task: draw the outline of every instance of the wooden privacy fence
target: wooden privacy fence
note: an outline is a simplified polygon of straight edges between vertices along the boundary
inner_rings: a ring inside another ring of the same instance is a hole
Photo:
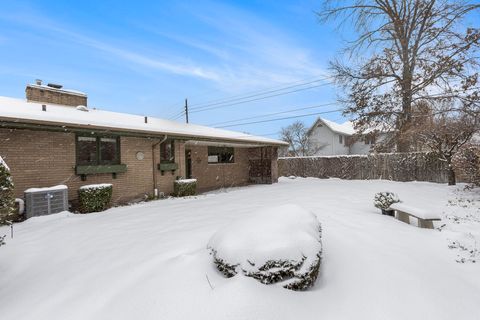
[[[448,182],[447,167],[445,162],[438,159],[436,155],[432,153],[384,153],[380,154],[360,155],[305,157],[278,158],[279,176],[290,176],[315,177],[323,178],[334,177],[344,179],[361,179],[365,180],[372,179],[382,179],[398,181],[426,181],[444,183]]]

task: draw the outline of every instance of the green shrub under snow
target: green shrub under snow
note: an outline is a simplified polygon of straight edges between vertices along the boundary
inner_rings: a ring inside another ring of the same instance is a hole
[[[380,192],[374,195],[374,206],[377,208],[384,210],[388,210],[391,205],[400,201],[398,197],[395,193],[391,192]]]
[[[99,184],[95,185],[88,185],[80,187],[79,192],[79,208],[80,212],[85,213],[94,212],[98,212],[106,210],[110,205],[112,194],[113,189],[111,184]]]
[[[207,246],[213,258],[214,265],[225,277],[230,278],[240,274],[253,278],[266,285],[279,285],[287,289],[298,291],[306,290],[313,286],[319,274],[322,258],[321,225],[314,214],[296,205],[291,204],[275,207],[262,209],[248,217],[237,220],[217,231],[211,238]]]
[[[9,168],[0,155],[0,224],[4,224],[8,221],[12,220],[13,216],[15,212],[15,208],[14,187]]]
[[[175,180],[174,183],[174,194],[176,197],[191,196],[196,194],[197,179],[181,179],[179,180]]]

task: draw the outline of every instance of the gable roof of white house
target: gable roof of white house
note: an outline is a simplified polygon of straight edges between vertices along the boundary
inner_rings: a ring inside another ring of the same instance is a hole
[[[111,130],[117,130],[145,134],[160,134],[173,135],[177,137],[195,138],[233,142],[243,144],[252,144],[282,146],[289,144],[283,141],[232,131],[192,124],[187,124],[158,118],[148,117],[146,121],[144,116],[100,110],[83,107],[76,107],[27,101],[27,100],[0,96],[0,121],[15,123],[20,123],[37,124],[62,127],[67,126],[78,128],[85,128]],[[46,111],[42,111],[42,105],[46,105]]]
[[[351,121],[347,121],[341,124],[319,117],[313,124],[308,131],[310,135],[313,130],[319,123],[323,124],[328,127],[332,131],[342,135],[351,136],[357,133],[354,127],[354,123]],[[386,128],[386,125],[378,125],[377,129],[371,128],[364,131],[363,134],[368,134],[374,132],[387,133],[393,130]]]
[[[350,136],[354,134],[355,134],[355,130],[351,121],[347,121],[342,124],[339,124],[335,122],[319,117],[318,117],[316,121],[313,124],[308,131],[309,134],[319,123],[323,124],[329,128],[332,131],[339,134]]]

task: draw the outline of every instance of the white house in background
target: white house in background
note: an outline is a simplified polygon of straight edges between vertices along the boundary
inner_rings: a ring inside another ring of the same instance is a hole
[[[375,138],[369,135],[360,137],[357,136],[353,141],[355,132],[352,122],[348,121],[341,124],[325,119],[319,117],[314,123],[308,131],[308,134],[312,148],[316,151],[315,154],[320,156],[329,155],[342,155],[363,154],[367,154],[371,151],[371,147],[375,144]],[[385,137],[383,133],[376,139],[381,140]]]

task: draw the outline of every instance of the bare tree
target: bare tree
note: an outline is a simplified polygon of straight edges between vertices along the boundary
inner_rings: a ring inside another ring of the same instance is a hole
[[[450,102],[436,103],[435,107],[428,110],[434,110],[423,115],[423,120],[415,119],[416,125],[410,127],[405,136],[425,147],[436,154],[439,158],[447,163],[448,177],[448,185],[456,185],[456,177],[452,161],[457,152],[466,144],[471,141],[474,134],[479,131],[479,118],[468,113],[452,111],[451,101]],[[425,102],[423,102],[424,106],[425,109]]]
[[[310,156],[315,154],[319,149],[315,148],[308,134],[308,130],[302,122],[297,121],[292,124],[288,126],[281,129],[281,139],[284,141],[289,143],[289,153],[295,156]]]
[[[471,187],[476,186],[480,186],[480,145],[475,143],[468,143],[458,150],[453,159],[453,165],[456,171],[457,172],[471,183]]]
[[[357,33],[355,39],[348,44],[344,51],[349,63],[337,60],[330,63],[337,82],[343,87],[345,94],[340,100],[346,105],[345,114],[355,115],[356,126],[360,131],[387,124],[395,128],[394,138],[399,152],[411,151],[409,141],[401,140],[413,122],[412,107],[416,101],[455,98],[463,103],[470,103],[478,108],[480,80],[478,71],[479,63],[480,28],[465,28],[461,23],[468,14],[480,8],[480,4],[473,4],[466,1],[428,0],[374,0],[330,1],[323,1],[323,9],[318,14],[321,21],[335,20],[341,25],[352,23]]]

